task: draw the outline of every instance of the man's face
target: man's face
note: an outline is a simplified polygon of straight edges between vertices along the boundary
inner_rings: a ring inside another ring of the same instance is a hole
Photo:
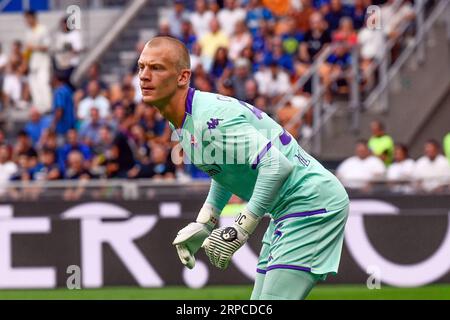
[[[429,159],[434,160],[439,153],[439,151],[434,144],[430,143],[426,143],[424,147],[424,152],[425,154]]]
[[[157,46],[151,47],[146,46],[142,52],[138,61],[139,69],[140,86],[142,94],[143,100],[146,104],[155,106],[162,105],[170,100],[170,99],[175,93],[178,87],[178,81],[179,73],[173,61],[175,61],[173,53],[171,53],[174,49],[162,44]]]
[[[370,154],[370,152],[368,148],[365,144],[361,143],[356,144],[355,153],[358,158],[363,159],[367,158]]]
[[[30,15],[25,15],[25,20],[28,26],[32,27],[36,24],[36,20],[35,17],[34,17]]]

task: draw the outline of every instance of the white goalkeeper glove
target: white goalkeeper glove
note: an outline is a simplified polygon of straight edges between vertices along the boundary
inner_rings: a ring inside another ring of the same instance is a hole
[[[205,203],[201,209],[195,222],[190,223],[185,227],[179,231],[173,243],[175,245],[179,258],[183,264],[191,270],[195,265],[195,258],[194,256],[201,246],[204,240],[209,236],[211,232],[217,224],[220,214],[214,207],[209,204]]]
[[[227,268],[231,260],[232,256],[239,248],[245,244],[251,234],[253,233],[261,219],[261,218],[255,215],[246,209],[237,216],[233,226],[219,228],[212,231],[211,235],[206,238],[202,246],[205,250],[206,254],[213,265],[223,270]]]

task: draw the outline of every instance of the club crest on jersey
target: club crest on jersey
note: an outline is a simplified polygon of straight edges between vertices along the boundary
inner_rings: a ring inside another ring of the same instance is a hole
[[[237,231],[235,228],[231,227],[228,227],[224,229],[221,234],[221,238],[225,241],[230,242],[235,241],[233,240],[237,239]]]
[[[222,121],[223,119],[214,118],[210,118],[210,121],[207,121],[208,129],[213,129],[217,128],[218,124],[219,126],[219,121]]]

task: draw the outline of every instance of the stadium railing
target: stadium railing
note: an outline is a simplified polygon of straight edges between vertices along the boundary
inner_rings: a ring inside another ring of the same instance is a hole
[[[0,202],[16,201],[57,200],[63,199],[72,201],[85,200],[136,200],[162,198],[176,200],[189,197],[192,192],[207,194],[209,189],[210,182],[206,179],[187,181],[138,179],[134,180],[120,179],[95,179],[87,181],[73,180],[45,181],[11,181],[7,183],[0,184]],[[412,180],[388,180],[384,178],[379,178],[370,180],[364,179],[346,179],[342,181],[346,188],[353,193],[370,194],[437,194],[450,195],[450,177],[441,177],[440,178],[423,180],[416,179]]]

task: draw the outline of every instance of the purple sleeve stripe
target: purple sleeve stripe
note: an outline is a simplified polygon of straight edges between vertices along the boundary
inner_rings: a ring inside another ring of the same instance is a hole
[[[289,218],[296,217],[303,217],[315,215],[325,213],[328,211],[324,208],[322,209],[311,211],[300,212],[288,214],[275,220],[274,223],[276,224],[279,222]]]
[[[280,264],[278,265],[272,265],[268,267],[266,272],[267,272],[274,269],[287,269],[296,270],[300,271],[311,272],[311,268],[299,266],[290,265]]]
[[[283,128],[283,132],[279,137],[280,140],[283,145],[288,145],[290,142],[292,138],[290,134],[285,130]]]
[[[258,154],[256,159],[252,165],[252,169],[256,169],[257,166],[262,158],[268,151],[271,148],[272,144],[270,141],[263,150]]]
[[[262,274],[266,274],[266,270],[261,269],[257,268],[256,271],[258,273]]]

